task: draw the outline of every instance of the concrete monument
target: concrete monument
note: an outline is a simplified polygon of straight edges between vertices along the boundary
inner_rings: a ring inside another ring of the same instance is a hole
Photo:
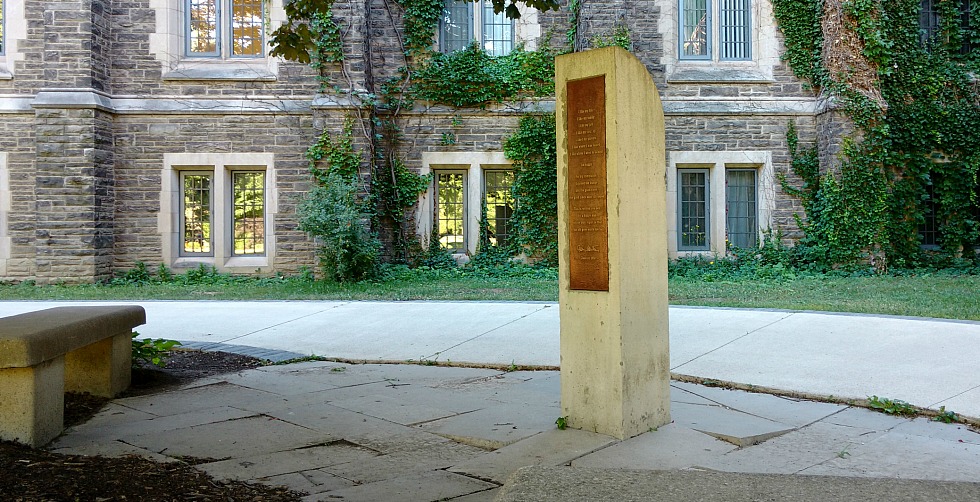
[[[618,46],[560,56],[556,63],[560,286],[561,406],[568,426],[626,439],[669,422],[669,377],[665,160],[664,118],[657,89],[643,63]]]

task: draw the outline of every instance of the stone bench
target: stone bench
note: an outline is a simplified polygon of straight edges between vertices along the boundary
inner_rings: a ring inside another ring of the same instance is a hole
[[[58,307],[4,318],[0,318],[0,439],[17,441],[36,447],[44,445],[63,431],[64,391],[87,392],[98,396],[113,397],[127,388],[131,380],[131,337],[133,328],[145,323],[145,310],[139,306],[97,306],[93,307]]]

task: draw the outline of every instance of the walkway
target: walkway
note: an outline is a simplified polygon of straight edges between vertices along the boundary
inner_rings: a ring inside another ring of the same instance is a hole
[[[940,407],[980,419],[980,322],[902,317],[786,311],[686,307],[670,307],[670,351],[672,371],[676,374],[815,395],[859,399],[877,395],[936,410]],[[409,302],[263,301],[259,302],[145,301],[148,323],[138,329],[142,336],[196,342],[195,346],[233,345],[355,360],[390,361],[421,360],[464,363],[558,367],[559,363],[558,304],[529,302]],[[0,302],[0,317],[65,304],[61,302]],[[75,306],[97,302],[72,302]],[[245,350],[261,356],[264,352]]]

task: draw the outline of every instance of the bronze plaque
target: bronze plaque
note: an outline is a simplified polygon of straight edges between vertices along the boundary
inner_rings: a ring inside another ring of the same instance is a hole
[[[609,291],[608,229],[606,170],[606,151],[605,84],[604,75],[567,82],[567,105],[566,109],[567,127],[566,141],[568,152],[567,201],[569,228],[570,290]]]

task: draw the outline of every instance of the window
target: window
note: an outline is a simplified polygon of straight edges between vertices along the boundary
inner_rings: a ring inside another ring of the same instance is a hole
[[[709,227],[708,223],[709,207],[709,178],[707,169],[684,169],[678,171],[678,202],[679,250],[709,250]]]
[[[488,0],[478,0],[472,3],[461,0],[447,0],[440,23],[439,50],[446,53],[464,49],[474,40],[478,41],[483,49],[492,55],[498,56],[508,54],[513,49],[514,41],[513,21],[505,17],[505,12],[494,13],[492,3]]]
[[[264,41],[264,4],[263,0],[185,0],[185,52],[186,56],[232,58],[262,57]]]
[[[264,253],[264,217],[265,185],[264,180],[265,172],[232,172],[233,198],[233,255],[260,255]]]
[[[511,189],[514,179],[514,171],[489,170],[484,173],[484,206],[486,210],[487,228],[487,240],[492,246],[506,246],[510,233],[510,219],[513,213],[514,205]]]
[[[757,247],[758,237],[757,210],[756,199],[757,195],[756,184],[756,169],[727,169],[726,174],[726,226],[729,245],[739,248],[750,248]]]
[[[263,255],[264,251],[264,172],[252,171],[232,171],[231,176],[231,209],[229,221],[231,226],[229,232],[232,238],[231,256]],[[214,202],[212,195],[213,172],[181,171],[181,221],[180,225],[181,243],[180,256],[214,256],[212,217]]]
[[[212,174],[199,172],[181,172],[182,204],[180,214],[182,215],[180,233],[182,235],[181,256],[213,256],[211,225],[211,214],[213,201],[211,195]]]
[[[11,253],[11,242],[8,233],[8,215],[11,209],[11,195],[9,171],[7,165],[7,152],[0,152],[0,277],[7,275],[8,263]]]
[[[751,59],[751,33],[752,17],[750,0],[679,0],[679,47],[680,59],[695,59],[729,61],[747,60]]]
[[[941,13],[938,0],[921,0],[919,21],[920,31],[920,40],[922,44],[925,44],[934,38],[940,33],[942,28]],[[971,28],[971,4],[970,0],[959,0],[958,8],[960,19],[960,28],[962,31],[962,45],[960,49],[960,54],[969,54],[973,48],[971,37],[969,35]]]
[[[0,55],[5,55],[5,43],[4,37],[5,17],[6,1],[0,0]]]
[[[423,245],[427,246],[435,243],[464,260],[460,255],[472,255],[478,253],[482,245],[504,245],[512,234],[510,221],[516,204],[511,194],[514,177],[512,167],[502,152],[423,152],[420,174],[432,174],[433,180],[429,190],[420,195],[416,224],[416,229]]]
[[[220,270],[253,272],[257,269],[272,268],[275,251],[275,237],[271,230],[276,205],[275,172],[272,154],[165,154],[159,230],[164,239],[164,263],[174,267],[195,267],[202,263],[212,264]]]
[[[669,153],[667,171],[667,197],[668,249],[671,257],[706,253],[722,255],[729,251],[728,246],[750,248],[758,246],[761,232],[771,227],[775,208],[776,177],[773,168],[771,151],[682,151]]]
[[[434,178],[435,224],[439,245],[448,251],[461,253],[466,251],[465,217],[466,202],[465,191],[466,193],[465,172],[437,172]]]
[[[918,230],[921,237],[921,246],[928,249],[934,249],[938,248],[938,228],[936,214],[935,186],[932,182],[925,186],[926,192],[926,198],[923,202],[922,207],[923,220]]]

